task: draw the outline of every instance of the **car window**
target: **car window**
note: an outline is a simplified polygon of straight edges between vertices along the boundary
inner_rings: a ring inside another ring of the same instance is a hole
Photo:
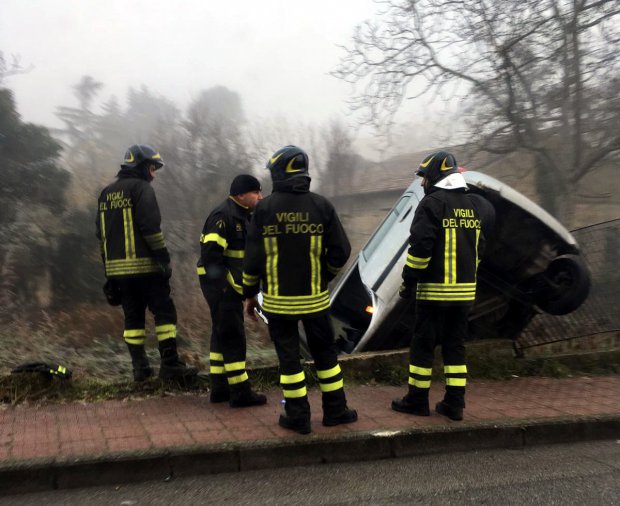
[[[374,254],[392,229],[395,223],[404,217],[411,208],[409,205],[410,201],[411,195],[404,195],[397,203],[376,231],[362,250],[362,255],[367,262]]]

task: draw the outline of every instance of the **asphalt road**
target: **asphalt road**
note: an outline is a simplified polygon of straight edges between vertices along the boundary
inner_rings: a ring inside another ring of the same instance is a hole
[[[620,504],[620,440],[531,447],[514,450],[493,450],[422,456],[412,458],[230,473],[112,487],[99,487],[0,497],[0,504],[9,506],[26,505],[118,505],[122,506],[183,504],[242,505],[396,505],[409,504],[432,505],[523,505],[528,504],[555,505],[607,505]]]

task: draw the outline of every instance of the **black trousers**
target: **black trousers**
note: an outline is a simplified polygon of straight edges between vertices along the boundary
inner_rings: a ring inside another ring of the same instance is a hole
[[[329,315],[325,314],[315,317],[296,319],[287,319],[269,314],[269,331],[279,359],[281,382],[286,402],[285,406],[287,414],[294,418],[310,418],[310,410],[306,389],[306,384],[300,360],[300,340],[298,322],[302,322],[306,335],[309,348],[316,367],[322,393],[323,411],[330,415],[338,415],[347,407],[343,384],[342,375],[337,357],[337,349]]]
[[[204,276],[199,276],[201,289],[210,309],[212,322],[212,330],[210,346],[210,371],[213,379],[217,381],[216,374],[226,374],[229,384],[234,385],[242,383],[248,380],[246,369],[246,339],[243,312],[243,298],[227,282],[221,283],[210,281]]]
[[[467,305],[441,306],[437,304],[419,303],[416,306],[416,313],[413,336],[410,349],[410,368],[409,379],[410,391],[414,394],[427,395],[430,387],[431,374],[435,347],[440,344],[444,363],[444,371],[446,378],[446,401],[457,406],[463,406],[466,380],[466,362],[465,343],[468,333],[468,317],[471,307]]]
[[[177,315],[175,306],[170,294],[169,280],[159,275],[132,278],[124,278],[114,279],[114,283],[121,288],[121,302],[124,313],[125,323],[125,340],[131,344],[144,344],[145,332],[145,314],[147,307],[154,316],[158,341],[176,337],[176,331]]]

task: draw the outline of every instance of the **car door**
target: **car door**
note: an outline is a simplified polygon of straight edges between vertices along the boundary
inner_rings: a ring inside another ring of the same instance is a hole
[[[360,275],[363,282],[373,293],[383,292],[382,285],[387,279],[391,279],[393,272],[399,271],[395,274],[399,277],[402,266],[400,261],[406,251],[410,228],[414,212],[419,202],[417,196],[412,192],[408,191],[402,196],[362,250],[359,259]]]

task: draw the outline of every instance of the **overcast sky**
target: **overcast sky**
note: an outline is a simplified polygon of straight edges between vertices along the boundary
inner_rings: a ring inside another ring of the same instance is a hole
[[[355,25],[373,16],[378,7],[370,0],[226,0],[218,2],[210,0],[0,0],[0,49],[7,59],[18,54],[24,67],[34,67],[26,74],[9,77],[4,84],[15,92],[19,110],[24,120],[51,126],[59,125],[53,113],[58,105],[75,105],[71,87],[84,75],[90,75],[105,85],[100,96],[106,100],[112,94],[124,101],[127,87],[145,84],[153,91],[174,100],[182,108],[203,89],[216,85],[224,85],[240,93],[248,116],[273,116],[280,114],[290,117],[295,110],[304,121],[322,121],[347,111],[345,102],[350,92],[350,85],[328,75],[343,53],[336,45],[349,43]]]

